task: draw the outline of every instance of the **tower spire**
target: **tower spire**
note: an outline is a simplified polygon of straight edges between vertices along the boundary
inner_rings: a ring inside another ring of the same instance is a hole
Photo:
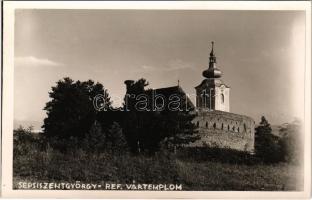
[[[213,50],[214,46],[214,41],[212,41],[211,44],[212,44],[212,48],[211,51],[210,56],[214,56],[214,48]]]
[[[217,63],[216,61],[216,57],[214,53],[214,41],[211,42],[212,46],[209,59],[209,66],[207,70],[203,71],[203,76],[207,78],[220,78],[222,76],[222,72],[217,68],[216,63]]]
[[[215,62],[216,64],[216,58],[214,54],[214,43],[212,40],[211,44],[212,42],[212,47],[209,60],[209,67],[213,67],[214,65]]]

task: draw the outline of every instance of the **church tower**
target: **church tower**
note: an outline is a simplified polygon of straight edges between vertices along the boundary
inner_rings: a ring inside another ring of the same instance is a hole
[[[216,57],[214,53],[214,42],[212,42],[212,48],[209,59],[209,65],[208,69],[204,70],[202,74],[205,78],[201,83],[201,84],[196,87],[195,86],[196,92],[196,107],[199,109],[217,110],[229,112],[230,111],[229,98],[230,88],[226,85],[225,85],[221,79],[222,73],[217,67],[216,64]]]

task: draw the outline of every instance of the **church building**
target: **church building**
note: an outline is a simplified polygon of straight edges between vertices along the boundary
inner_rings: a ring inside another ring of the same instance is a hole
[[[168,105],[172,95],[177,95],[185,100],[192,108],[192,112],[197,116],[193,119],[193,123],[197,126],[198,132],[201,139],[190,144],[187,146],[198,147],[206,146],[213,147],[224,148],[253,153],[254,149],[254,140],[255,138],[254,133],[255,123],[253,119],[247,116],[236,114],[230,112],[230,87],[221,80],[222,74],[221,70],[217,66],[217,60],[214,51],[214,44],[212,41],[212,49],[210,54],[208,67],[202,74],[204,78],[199,85],[195,87],[196,93],[196,107],[191,101],[180,86],[161,88],[146,91],[146,93],[153,94],[151,96],[162,96],[163,101],[161,105]],[[133,87],[134,81],[128,79],[125,83],[127,87],[127,94],[131,91],[131,87]],[[152,105],[157,107],[157,102],[152,100]],[[152,106],[148,106],[150,111]]]
[[[222,74],[221,70],[217,68],[217,60],[214,51],[214,44],[212,41],[212,48],[209,59],[209,64],[208,69],[204,70],[202,74],[204,76],[204,80],[199,85],[195,87],[196,91],[196,117],[193,121],[198,128],[201,139],[190,145],[193,146],[205,146],[226,148],[253,153],[254,149],[254,140],[255,138],[254,133],[255,123],[253,119],[247,116],[236,114],[230,112],[230,87],[221,80]]]

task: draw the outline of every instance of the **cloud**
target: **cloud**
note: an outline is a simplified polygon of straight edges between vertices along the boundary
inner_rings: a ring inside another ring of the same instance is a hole
[[[64,64],[47,59],[38,58],[33,56],[28,56],[24,57],[15,57],[15,64],[18,66],[50,66],[54,67],[57,66],[61,66]]]
[[[157,70],[159,69],[157,68],[152,66],[144,65],[142,67],[143,70],[154,70],[152,71]]]
[[[188,69],[192,69],[192,65],[191,64],[186,62],[179,59],[174,59],[176,60],[171,60],[168,64],[167,70],[173,70]]]
[[[186,62],[179,59],[174,59],[176,60],[170,60],[167,65],[161,66],[155,66],[145,65],[141,66],[141,69],[148,71],[172,71],[186,69],[193,69],[191,64]]]

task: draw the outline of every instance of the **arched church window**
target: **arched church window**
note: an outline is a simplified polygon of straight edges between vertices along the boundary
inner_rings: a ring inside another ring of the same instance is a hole
[[[246,124],[244,124],[244,130],[246,133],[247,129],[246,131],[247,127],[246,129]]]
[[[239,133],[240,131],[239,126],[237,130]]]
[[[196,126],[199,127],[199,121],[197,121]]]
[[[206,127],[207,129],[208,127],[208,123],[207,121],[205,125]]]
[[[232,131],[235,131],[235,126],[233,126]]]
[[[221,95],[221,99],[222,105],[224,102],[224,97],[225,99],[223,92]]]
[[[222,131],[224,127],[223,123],[222,122],[221,129]]]
[[[228,124],[228,132],[230,130],[230,126]]]
[[[216,123],[214,123],[213,126],[214,129],[216,129]]]

